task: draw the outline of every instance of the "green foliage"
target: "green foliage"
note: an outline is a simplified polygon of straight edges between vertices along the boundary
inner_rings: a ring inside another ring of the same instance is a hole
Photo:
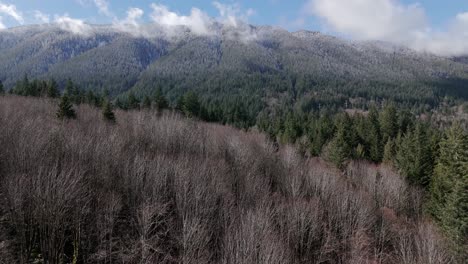
[[[464,251],[465,257],[468,244],[468,146],[468,137],[462,129],[458,125],[454,125],[451,129],[448,130],[440,144],[440,155],[437,161],[437,164],[434,170],[434,175],[430,187],[430,203],[429,208],[431,213],[434,217],[454,240],[460,246],[459,250]]]
[[[59,108],[56,115],[60,119],[72,119],[76,118],[76,114],[74,110],[71,102],[67,94],[64,94],[61,98],[61,100],[59,104]]]
[[[383,142],[387,142],[389,139],[393,138],[397,135],[398,131],[398,122],[397,111],[393,103],[387,103],[383,109],[380,114],[380,125],[382,138]]]
[[[299,118],[296,116],[291,112],[287,114],[286,119],[284,122],[284,131],[282,135],[282,142],[287,143],[294,143],[302,134]]]
[[[140,107],[140,101],[138,100],[133,92],[130,92],[127,99],[127,108],[130,109],[139,109]]]
[[[431,137],[428,126],[420,123],[417,123],[414,129],[408,132],[403,136],[400,137],[397,141],[396,165],[400,170],[408,179],[411,183],[426,186],[430,183],[430,178],[434,165],[434,159],[432,151],[433,145],[436,142],[431,142]]]
[[[369,116],[368,116],[366,128],[367,128],[367,136],[365,136],[365,140],[369,147],[369,159],[375,162],[380,162],[382,159],[382,155],[383,145],[380,128],[379,117],[378,110],[374,107],[372,107],[369,112]]]
[[[326,144],[329,139],[333,137],[335,129],[333,122],[330,117],[331,116],[325,115],[321,115],[318,120],[312,120],[310,123],[307,134],[309,135],[309,139],[311,143],[311,154],[314,156],[319,156],[322,151],[323,146]]]
[[[165,109],[169,107],[169,104],[167,100],[162,93],[161,88],[157,89],[153,97],[154,101],[155,108],[159,111],[163,109]]]
[[[2,95],[6,92],[5,91],[2,81],[0,79],[0,95]]]
[[[201,107],[200,103],[197,93],[196,95],[193,91],[189,91],[184,95],[179,103],[179,106],[183,113],[188,117],[199,117],[201,112],[200,113]]]
[[[393,164],[393,161],[395,157],[395,146],[394,142],[392,138],[388,138],[387,142],[384,148],[383,161],[385,163],[389,164]]]
[[[112,104],[107,100],[105,100],[103,104],[103,106],[102,113],[105,120],[113,123],[114,122],[116,121],[115,115],[112,108]]]
[[[352,157],[353,151],[354,142],[355,140],[352,126],[352,122],[349,116],[346,114],[337,118],[337,128],[335,136],[329,144],[326,155],[326,158],[331,162],[335,164],[338,168],[342,169],[344,166],[346,160]]]
[[[53,98],[57,98],[60,94],[57,82],[53,79],[51,79],[47,84],[47,97]]]
[[[150,109],[152,104],[151,99],[146,95],[145,95],[142,102],[142,108],[145,109]]]
[[[25,96],[45,96],[47,92],[47,83],[44,81],[36,80],[30,81],[27,75],[24,75],[23,79],[20,81],[18,81],[12,91],[13,94]]]

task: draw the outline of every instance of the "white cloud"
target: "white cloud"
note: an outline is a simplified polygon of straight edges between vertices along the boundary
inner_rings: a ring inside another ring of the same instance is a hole
[[[6,29],[6,27],[3,23],[3,19],[4,18],[0,17],[0,30],[2,30]]]
[[[306,14],[320,17],[325,23],[329,27],[335,31],[350,36],[355,39],[362,40],[379,40],[391,42],[418,50],[448,56],[464,54],[468,54],[468,13],[462,13],[456,16],[449,27],[444,31],[437,31],[431,28],[424,10],[420,5],[415,4],[409,5],[405,5],[397,0],[309,0],[305,6],[304,11]]]
[[[254,9],[250,8],[245,11],[242,11],[238,3],[230,4],[223,4],[217,1],[213,1],[213,5],[218,11],[220,16],[218,20],[223,23],[232,26],[237,27],[241,24],[248,23],[249,17],[250,17],[256,14],[256,12]]]
[[[79,34],[86,35],[91,33],[92,31],[92,27],[84,22],[83,20],[71,18],[66,14],[62,16],[55,16],[54,22],[59,25],[59,27],[63,30],[68,31],[75,34]]]
[[[113,26],[117,29],[121,31],[130,33],[134,35],[138,35],[138,36],[143,34],[140,23],[139,23],[144,14],[143,10],[138,8],[132,7],[127,10],[127,15],[125,19],[121,20],[114,19]]]
[[[211,35],[210,27],[212,20],[208,15],[197,8],[192,8],[190,15],[186,16],[178,14],[169,10],[166,6],[152,3],[151,7],[153,11],[151,15],[152,21],[160,25],[168,27],[180,26],[184,26],[190,29],[193,33],[201,35]]]
[[[47,14],[45,14],[38,10],[35,10],[34,13],[34,18],[41,23],[50,23],[50,16]]]
[[[16,9],[16,6],[11,4],[4,4],[0,2],[0,13],[6,14],[14,19],[19,23],[22,24],[24,23],[24,19],[22,13]]]
[[[100,13],[107,16],[112,16],[112,14],[109,9],[109,2],[105,0],[93,0],[95,5],[98,9],[99,13]]]
[[[127,15],[126,19],[122,21],[124,24],[128,24],[136,26],[138,25],[138,21],[141,19],[144,14],[144,12],[142,9],[136,8],[129,8],[128,12],[127,10]]]
[[[110,5],[108,0],[74,0],[78,3],[84,7],[90,7],[94,5],[97,9],[99,13],[108,17],[114,17],[113,13],[110,10]]]
[[[308,10],[311,14],[315,14],[323,18],[327,24],[331,26],[336,30],[350,35],[356,38],[365,39],[391,40],[396,37],[401,39],[425,29],[427,23],[423,9],[417,5],[405,6],[398,3],[392,0],[311,0],[308,5]]]

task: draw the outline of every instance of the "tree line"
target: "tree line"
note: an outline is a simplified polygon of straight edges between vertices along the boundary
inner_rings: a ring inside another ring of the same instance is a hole
[[[245,104],[240,100],[222,103],[218,101],[209,101],[205,102],[200,99],[197,93],[192,91],[188,91],[179,96],[176,101],[171,103],[164,95],[161,88],[157,87],[151,95],[145,95],[139,98],[131,91],[111,101],[108,90],[104,89],[101,93],[97,93],[92,90],[86,90],[82,89],[69,78],[61,90],[54,78],[47,81],[35,79],[30,81],[26,74],[23,79],[17,82],[15,86],[8,93],[25,96],[61,98],[58,115],[60,118],[67,117],[74,118],[72,103],[77,105],[85,103],[103,108],[103,114],[106,119],[114,120],[116,118],[111,113],[114,107],[124,110],[131,110],[154,109],[161,111],[165,109],[171,109],[176,110],[191,118],[197,118],[204,121],[231,124],[238,127],[245,128],[252,127],[255,123],[255,118],[249,115],[246,111]]]

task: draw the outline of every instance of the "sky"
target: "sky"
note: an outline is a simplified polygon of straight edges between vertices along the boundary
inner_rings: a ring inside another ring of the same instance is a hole
[[[358,40],[378,40],[391,42],[415,49],[443,55],[453,55],[468,54],[468,0],[350,0],[200,0],[196,1],[178,0],[131,0],[127,1],[117,0],[0,0],[0,30],[28,24],[57,23],[75,33],[82,33],[87,24],[112,24],[124,28],[128,26],[136,27],[140,24],[149,22],[158,23],[166,26],[183,25],[189,27],[195,34],[209,34],[209,22],[216,21],[236,26],[242,23],[279,26],[290,31],[304,30],[320,31],[325,33]]]

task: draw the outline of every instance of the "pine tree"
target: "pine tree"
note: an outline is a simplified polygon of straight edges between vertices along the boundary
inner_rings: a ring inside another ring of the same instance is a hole
[[[64,94],[67,94],[69,96],[73,96],[74,90],[74,86],[73,81],[69,78],[68,77],[66,84],[64,92]]]
[[[159,87],[155,93],[154,98],[154,100],[156,109],[159,111],[163,109],[165,109],[169,107],[169,105],[165,97],[164,97],[160,88]]]
[[[433,156],[431,152],[432,148],[430,137],[428,133],[429,127],[418,122],[415,127],[415,128],[405,134],[398,139],[396,158],[396,165],[412,184],[417,184],[423,186],[425,186],[429,184],[432,173],[434,161]]]
[[[390,138],[389,138],[384,148],[383,162],[387,164],[392,164],[395,154],[395,146],[394,141]]]
[[[4,86],[1,80],[0,81],[0,95],[4,95],[5,92],[4,87]]]
[[[327,147],[326,152],[326,158],[336,166],[341,169],[345,166],[344,165],[345,161],[349,158],[351,153],[351,149],[348,143],[345,138],[345,131],[341,129],[339,129],[336,135]]]
[[[391,139],[395,138],[398,132],[398,121],[397,112],[395,107],[392,103],[388,103],[384,108],[380,115],[380,126],[382,138],[383,142],[387,142],[390,138]]]
[[[368,132],[366,141],[369,146],[369,156],[372,161],[376,162],[380,162],[382,159],[382,153],[383,145],[380,131],[379,116],[376,108],[372,107],[369,112],[367,123]]]
[[[132,92],[130,92],[128,96],[127,103],[128,109],[139,109],[140,102],[139,101],[136,97],[134,93]]]
[[[466,249],[463,249],[463,244],[466,248],[468,241],[468,141],[468,137],[460,126],[455,125],[447,131],[445,137],[440,144],[440,155],[437,161],[430,187],[430,204],[429,208],[431,213],[447,232],[450,236],[460,246],[460,250],[466,254]]]
[[[51,79],[47,84],[47,96],[51,98],[57,98],[59,95],[58,85],[56,81],[53,79]]]
[[[282,141],[285,143],[295,143],[296,139],[301,136],[300,135],[300,129],[297,123],[297,122],[296,118],[292,112],[289,112],[286,117],[284,124],[284,130],[283,137]]]
[[[309,135],[309,139],[311,142],[311,154],[315,156],[319,156],[321,154],[323,147],[330,138],[333,137],[335,128],[331,119],[328,115],[322,115],[319,119],[313,122],[310,122],[309,130],[311,131]]]
[[[150,109],[151,107],[151,99],[146,95],[145,95],[142,102],[142,108],[146,109]]]
[[[102,109],[103,116],[105,120],[110,122],[114,122],[116,121],[114,111],[113,113],[112,104],[107,100],[105,100],[103,104],[103,111]]]
[[[187,117],[194,117],[199,116],[201,107],[198,97],[194,92],[190,91],[183,96],[182,103],[182,110]]]
[[[60,119],[72,119],[76,118],[76,114],[72,106],[72,104],[68,96],[69,95],[63,95],[59,104],[59,108],[57,112],[57,117]]]
[[[334,138],[329,144],[327,151],[327,156],[328,160],[335,164],[338,168],[342,169],[346,160],[352,158],[352,154],[355,140],[353,125],[351,120],[347,114],[337,118],[337,131]]]
[[[17,82],[15,86],[12,90],[13,93],[17,95],[28,96],[29,96],[30,88],[30,83],[27,74],[25,74],[22,80]]]

